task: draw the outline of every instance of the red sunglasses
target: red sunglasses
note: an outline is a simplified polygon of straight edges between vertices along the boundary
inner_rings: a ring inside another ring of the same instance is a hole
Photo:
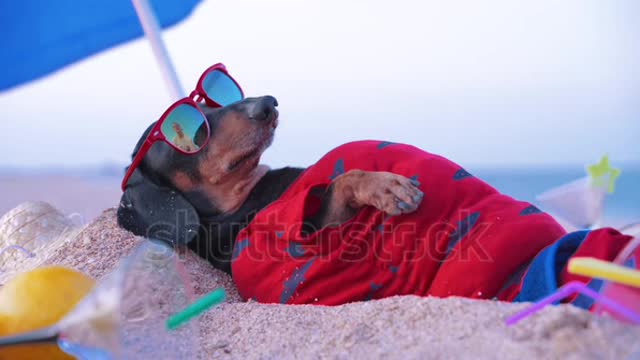
[[[205,114],[197,107],[197,102],[204,100],[207,106],[219,108],[244,99],[244,94],[238,83],[229,74],[223,64],[219,63],[208,68],[200,77],[194,91],[189,96],[175,102],[165,111],[153,127],[136,154],[123,179],[121,187],[124,192],[129,179],[153,144],[158,141],[164,141],[180,153],[188,155],[198,153],[210,138],[210,129]]]

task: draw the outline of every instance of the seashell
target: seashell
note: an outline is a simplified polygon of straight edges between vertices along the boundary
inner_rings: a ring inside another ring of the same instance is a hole
[[[4,214],[0,220],[0,270],[10,256],[25,256],[23,251],[17,251],[18,247],[36,254],[38,249],[52,242],[66,232],[70,231],[74,226],[73,222],[57,209],[51,205],[45,202],[38,201],[36,202],[26,202],[21,204]],[[1,251],[6,248],[6,251]]]

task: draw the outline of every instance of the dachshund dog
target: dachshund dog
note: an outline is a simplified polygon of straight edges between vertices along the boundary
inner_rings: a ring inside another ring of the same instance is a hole
[[[236,236],[253,218],[256,213],[277,199],[305,169],[288,167],[273,170],[259,163],[261,155],[272,143],[278,123],[277,100],[271,96],[246,99],[223,108],[202,107],[212,132],[210,140],[200,152],[192,155],[182,155],[163,142],[155,142],[131,178],[122,197],[118,211],[119,225],[138,235],[161,240],[178,245],[186,245],[220,269],[230,274],[230,261]],[[336,178],[328,189],[319,195],[323,200],[322,210],[305,221],[307,231],[323,227],[327,224],[340,223],[352,217],[359,208],[369,205],[393,215],[415,211],[422,199],[422,193],[413,181],[405,177],[387,172],[372,172],[352,170]],[[134,156],[153,125],[152,123],[142,136],[134,151]]]
[[[211,136],[198,153],[190,155],[180,153],[164,142],[155,142],[127,183],[118,211],[118,224],[136,234],[165,241],[176,246],[187,246],[216,267],[232,275],[241,296],[266,303],[335,305],[355,301],[409,294],[440,297],[455,296],[513,301],[532,301],[545,296],[558,287],[576,279],[565,269],[570,256],[587,256],[611,261],[632,238],[611,229],[567,233],[554,219],[531,204],[506,196],[450,160],[409,145],[380,141],[359,141],[338,146],[306,169],[288,167],[272,170],[260,163],[260,157],[273,140],[278,121],[277,100],[271,96],[246,99],[222,108],[202,108],[211,129]],[[151,126],[139,141],[134,154],[141,146]]]

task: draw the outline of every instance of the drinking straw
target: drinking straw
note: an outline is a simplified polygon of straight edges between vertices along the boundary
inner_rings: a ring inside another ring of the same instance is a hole
[[[226,295],[224,289],[219,288],[202,297],[186,307],[185,309],[169,317],[166,322],[166,326],[168,330],[173,330],[209,309],[209,308],[222,302]]]
[[[608,280],[622,284],[636,287],[640,287],[640,271],[628,268],[605,261],[593,258],[585,257],[578,257],[570,260],[568,266],[568,270],[570,273]]]
[[[548,305],[577,293],[590,297],[601,303],[601,305],[609,310],[618,314],[628,319],[633,323],[640,324],[640,314],[633,311],[604,296],[589,288],[584,284],[578,281],[572,281],[559,288],[557,291],[510,317],[505,320],[505,324],[509,326],[513,325],[523,319],[532,315]]]

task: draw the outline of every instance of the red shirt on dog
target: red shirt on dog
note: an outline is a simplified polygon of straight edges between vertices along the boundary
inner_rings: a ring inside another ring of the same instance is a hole
[[[413,146],[379,141],[360,141],[346,144],[334,149],[305,171],[280,198],[258,213],[253,220],[237,237],[232,260],[232,275],[241,295],[264,303],[313,304],[333,305],[404,294],[511,299],[517,296],[522,275],[536,255],[566,234],[562,227],[551,217],[530,204],[512,199],[471,175],[458,165],[440,156],[425,152]],[[324,228],[305,236],[301,231],[304,219],[320,209],[320,200],[310,191],[317,187],[326,188],[336,176],[353,169],[391,172],[419,181],[425,198],[415,212],[391,217],[372,207],[364,207],[349,221]]]

